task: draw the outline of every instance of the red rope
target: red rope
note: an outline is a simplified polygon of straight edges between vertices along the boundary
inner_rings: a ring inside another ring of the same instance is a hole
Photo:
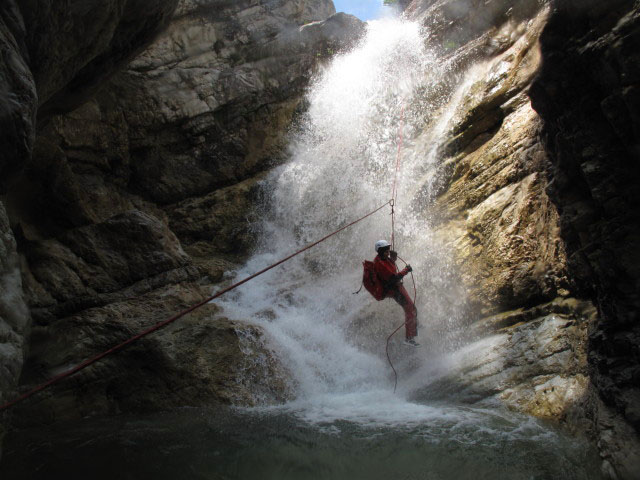
[[[392,188],[392,209],[391,213],[392,219],[391,246],[391,248],[395,250],[395,225],[394,216],[395,218],[394,206],[397,200],[397,181],[398,175],[400,168],[400,163],[401,153],[403,145],[403,132],[404,114],[405,108],[403,104],[401,111],[401,115],[400,124],[398,131],[398,135],[396,161],[396,165],[394,174],[394,178]]]
[[[388,361],[394,373],[395,380],[394,383],[394,393],[396,392],[398,377],[397,372],[392,363],[389,353],[389,342],[393,335],[399,331],[406,323],[406,321],[401,324],[387,337],[386,346],[386,353]]]
[[[0,412],[5,410],[72,375],[97,362],[103,358],[120,350],[143,337],[163,328],[189,313],[230,291],[302,253],[372,215],[391,203],[391,201],[389,201],[376,209],[343,227],[313,243],[303,248],[275,263],[224,289],[204,300],[167,319],[115,346],[110,349],[84,361],[78,365],[38,386],[19,397],[0,406]]]
[[[398,377],[397,372],[392,363],[389,353],[389,343],[391,338],[399,331],[402,326],[406,325],[406,320],[401,324],[387,337],[386,346],[386,355],[389,363],[394,373],[394,379],[395,377],[394,386],[394,394],[397,388],[397,383]],[[417,290],[414,275],[410,271],[413,284],[414,294],[413,302],[415,306],[417,295]],[[402,259],[399,255],[397,258],[407,265],[407,262]]]
[[[391,222],[392,226],[391,239],[391,248],[395,250],[395,213],[394,208],[397,198],[397,181],[400,165],[401,152],[403,147],[403,129],[405,108],[404,104],[401,109],[401,115],[400,124],[398,130],[398,135],[396,160],[396,164],[392,189],[391,210]],[[386,348],[386,353],[388,361],[394,373],[395,380],[394,387],[394,393],[396,392],[398,376],[397,372],[392,363],[389,353],[389,340],[406,324],[406,320],[387,337]],[[414,298],[413,300],[414,306],[417,295],[417,290],[413,273],[410,274],[413,282],[414,292]],[[398,257],[402,261],[407,264],[402,258]]]

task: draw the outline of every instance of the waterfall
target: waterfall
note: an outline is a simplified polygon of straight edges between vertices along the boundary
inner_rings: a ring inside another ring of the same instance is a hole
[[[266,266],[383,204],[391,198],[399,134],[402,129],[395,239],[401,257],[414,266],[422,348],[415,350],[401,346],[402,328],[390,351],[405,379],[407,370],[426,365],[444,339],[431,335],[459,318],[446,291],[450,282],[446,259],[429,232],[429,219],[421,213],[428,199],[429,174],[439,145],[434,133],[443,128],[448,98],[441,86],[451,80],[435,55],[426,46],[418,24],[396,19],[386,19],[369,23],[367,33],[355,49],[337,56],[318,74],[307,95],[308,109],[291,136],[289,161],[264,181],[265,203],[262,207],[263,222],[255,227],[260,242],[256,253],[238,273],[239,278]],[[347,396],[393,394],[392,372],[384,354],[386,337],[405,320],[402,309],[390,299],[378,303],[365,291],[352,295],[361,283],[361,260],[374,258],[374,241],[392,236],[389,208],[320,245],[308,253],[257,279],[251,286],[235,292],[224,300],[225,315],[262,324],[279,355],[292,374],[298,401],[311,403],[336,395]],[[412,386],[401,381],[400,391],[407,394]],[[412,281],[406,278],[407,289],[413,291]],[[424,132],[424,124],[434,124]]]

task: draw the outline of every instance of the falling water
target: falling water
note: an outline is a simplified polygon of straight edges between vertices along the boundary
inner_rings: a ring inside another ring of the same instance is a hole
[[[447,106],[452,97],[441,85],[453,81],[424,43],[418,24],[396,20],[371,22],[366,36],[355,50],[338,56],[319,74],[308,94],[308,111],[291,137],[290,161],[266,179],[264,187],[270,200],[263,210],[264,222],[256,228],[261,240],[259,251],[237,275],[241,277],[262,268],[385,203],[391,198],[394,180],[397,185],[395,243],[401,257],[414,267],[422,349],[410,351],[399,343],[405,332],[400,331],[391,344],[391,354],[400,370],[400,395],[393,395],[392,371],[384,354],[386,337],[404,320],[403,312],[391,299],[377,304],[367,292],[351,295],[360,285],[362,259],[373,259],[375,241],[384,238],[391,241],[390,207],[324,243],[227,298],[223,304],[229,317],[259,322],[269,334],[274,348],[293,376],[298,407],[304,416],[323,415],[338,418],[398,416],[398,422],[416,418],[415,406],[400,400],[411,391],[412,385],[406,383],[406,369],[428,364],[431,356],[440,352],[443,338],[432,334],[443,324],[453,327],[461,313],[450,300],[450,281],[446,258],[431,236],[428,217],[421,213],[428,199],[429,170],[436,158],[438,140],[432,134],[445,128],[455,106]],[[414,289],[409,276],[404,280],[409,291]]]
[[[412,106],[418,92],[422,95],[442,77],[434,57],[425,47],[417,24],[386,20],[371,23],[366,37],[355,51],[338,56],[317,78],[308,95],[309,108],[293,136],[290,148],[291,160],[267,179],[264,186],[270,198],[264,213],[265,221],[258,227],[261,249],[238,275],[242,276],[263,267],[385,203],[391,198],[400,129],[407,145],[401,152],[398,187],[396,244],[402,257],[414,264],[418,288],[418,308],[425,313],[429,310],[419,277],[424,273],[423,250],[428,249],[428,227],[414,219],[414,213],[408,208],[411,192],[416,190],[416,172],[424,167],[417,155],[411,155],[411,141],[419,115]],[[313,249],[310,253],[259,279],[251,286],[225,299],[225,313],[233,318],[258,320],[271,336],[274,347],[293,375],[298,402],[309,415],[321,409],[340,419],[364,413],[354,405],[377,405],[397,401],[389,382],[390,367],[379,353],[387,335],[403,320],[402,311],[389,305],[372,305],[373,299],[366,293],[351,295],[360,286],[361,260],[374,257],[373,243],[380,238],[391,239],[390,207]],[[428,334],[427,314],[421,316],[425,342]],[[399,362],[410,353],[393,348]],[[392,414],[398,411],[396,405],[379,410]],[[425,357],[425,351],[410,352],[412,356]],[[366,319],[370,324],[361,329],[356,328]]]

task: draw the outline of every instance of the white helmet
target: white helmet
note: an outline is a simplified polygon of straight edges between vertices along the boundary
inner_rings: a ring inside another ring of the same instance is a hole
[[[375,251],[378,252],[380,248],[390,247],[390,244],[385,240],[380,240],[375,243]]]

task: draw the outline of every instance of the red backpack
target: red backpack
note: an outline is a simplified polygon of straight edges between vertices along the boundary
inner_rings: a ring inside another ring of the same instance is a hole
[[[381,301],[385,298],[383,286],[379,278],[374,269],[374,262],[366,260],[363,263],[363,285],[365,288],[377,301]]]

